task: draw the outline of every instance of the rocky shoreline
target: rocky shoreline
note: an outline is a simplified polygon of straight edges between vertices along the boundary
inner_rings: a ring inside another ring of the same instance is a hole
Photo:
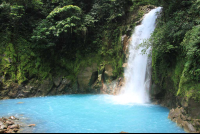
[[[10,116],[9,118],[5,117],[0,118],[0,133],[32,133],[33,131],[33,127],[37,126],[35,124],[31,124],[29,125],[24,122],[23,119],[19,118],[21,119],[14,117],[16,116]]]
[[[168,117],[171,121],[175,122],[178,126],[184,129],[184,131],[188,132],[189,133],[200,133],[200,119],[194,115],[194,113],[191,113],[191,106],[184,106],[180,104],[178,99],[171,99],[171,101],[161,100],[153,100],[153,104],[158,105],[160,105],[169,108],[170,110]],[[171,104],[174,102],[174,103],[172,106]],[[194,112],[194,110],[192,111]]]
[[[186,132],[193,133],[200,133],[200,119],[194,119],[189,116],[186,111],[183,107],[178,107],[175,109],[171,109],[168,117],[170,119],[174,122],[176,122],[178,126],[182,127]]]
[[[20,125],[16,122],[20,119],[13,117],[15,116],[10,116],[9,118],[5,118],[5,117],[0,118],[0,133],[18,133],[20,129]]]

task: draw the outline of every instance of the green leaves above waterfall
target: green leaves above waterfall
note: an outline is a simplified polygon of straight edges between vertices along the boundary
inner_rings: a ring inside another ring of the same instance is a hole
[[[115,77],[121,75],[122,71],[122,63],[123,57],[122,52],[121,39],[122,33],[125,33],[129,27],[125,22],[127,15],[134,9],[136,10],[138,6],[146,0],[141,0],[137,2],[130,0],[124,1],[120,0],[43,0],[0,0],[0,47],[0,81],[8,85],[12,82],[16,82],[20,84],[34,78],[40,80],[52,77],[61,74],[74,81],[75,81],[80,68],[89,65],[93,62],[100,64],[112,63],[115,67]]]

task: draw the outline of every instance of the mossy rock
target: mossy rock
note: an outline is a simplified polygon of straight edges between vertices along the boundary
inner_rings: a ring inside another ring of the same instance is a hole
[[[83,93],[87,92],[85,91],[90,88],[90,86],[96,81],[94,80],[96,77],[92,75],[95,75],[97,71],[98,73],[97,67],[97,63],[93,63],[92,65],[81,69],[77,77],[78,81],[79,92]]]

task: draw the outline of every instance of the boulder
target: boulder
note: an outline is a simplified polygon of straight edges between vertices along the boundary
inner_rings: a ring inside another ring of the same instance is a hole
[[[10,116],[9,119],[13,120],[17,120],[19,119],[13,116]]]
[[[19,125],[18,124],[15,124],[8,127],[11,129],[19,129]]]
[[[92,78],[93,73],[98,72],[97,67],[97,63],[93,63],[92,65],[84,68],[81,68],[81,69],[77,77],[78,81],[78,84],[80,92],[84,93],[82,92],[84,92],[92,86],[91,84],[93,83],[90,83]]]
[[[54,85],[57,87],[61,84],[62,80],[62,76],[56,76],[58,77],[54,77],[53,80]]]
[[[13,125],[15,123],[11,121],[6,121],[5,123],[9,125]]]
[[[0,127],[0,129],[7,129],[8,126],[6,124],[2,124]]]
[[[179,108],[177,108],[174,110],[175,109],[170,110],[170,112],[168,118],[172,120],[175,118],[177,118],[181,116],[182,112],[183,111]]]
[[[2,117],[2,121],[4,122],[9,119]]]
[[[25,102],[19,102],[16,104],[23,104]]]
[[[35,127],[37,125],[35,124],[32,124],[28,125],[28,127]]]
[[[53,86],[53,81],[49,80],[44,80],[38,90],[40,92],[35,95],[38,96],[42,96],[40,95],[44,96],[48,95],[48,94],[51,90]]]
[[[184,121],[183,126],[186,131],[191,133],[192,132],[196,132],[196,129],[193,127],[194,126],[186,121]]]
[[[7,133],[16,133],[12,131],[14,130],[10,129],[5,132]]]

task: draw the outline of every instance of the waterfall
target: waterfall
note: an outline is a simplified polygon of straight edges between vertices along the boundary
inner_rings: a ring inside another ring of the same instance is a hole
[[[161,7],[152,10],[147,14],[145,15],[141,25],[137,26],[133,35],[132,36],[132,40],[130,45],[129,46],[129,52],[128,65],[126,69],[125,70],[125,84],[121,92],[118,96],[115,97],[115,101],[119,103],[127,104],[128,103],[137,103],[142,104],[150,102],[149,98],[149,94],[151,74],[150,70],[151,64],[149,65],[149,61],[151,63],[150,58],[147,57],[150,52],[150,47],[146,52],[147,54],[142,54],[141,51],[145,48],[139,47],[138,49],[138,45],[140,45],[145,40],[149,39],[151,35],[155,28],[155,24],[157,16],[157,12],[161,12]]]

